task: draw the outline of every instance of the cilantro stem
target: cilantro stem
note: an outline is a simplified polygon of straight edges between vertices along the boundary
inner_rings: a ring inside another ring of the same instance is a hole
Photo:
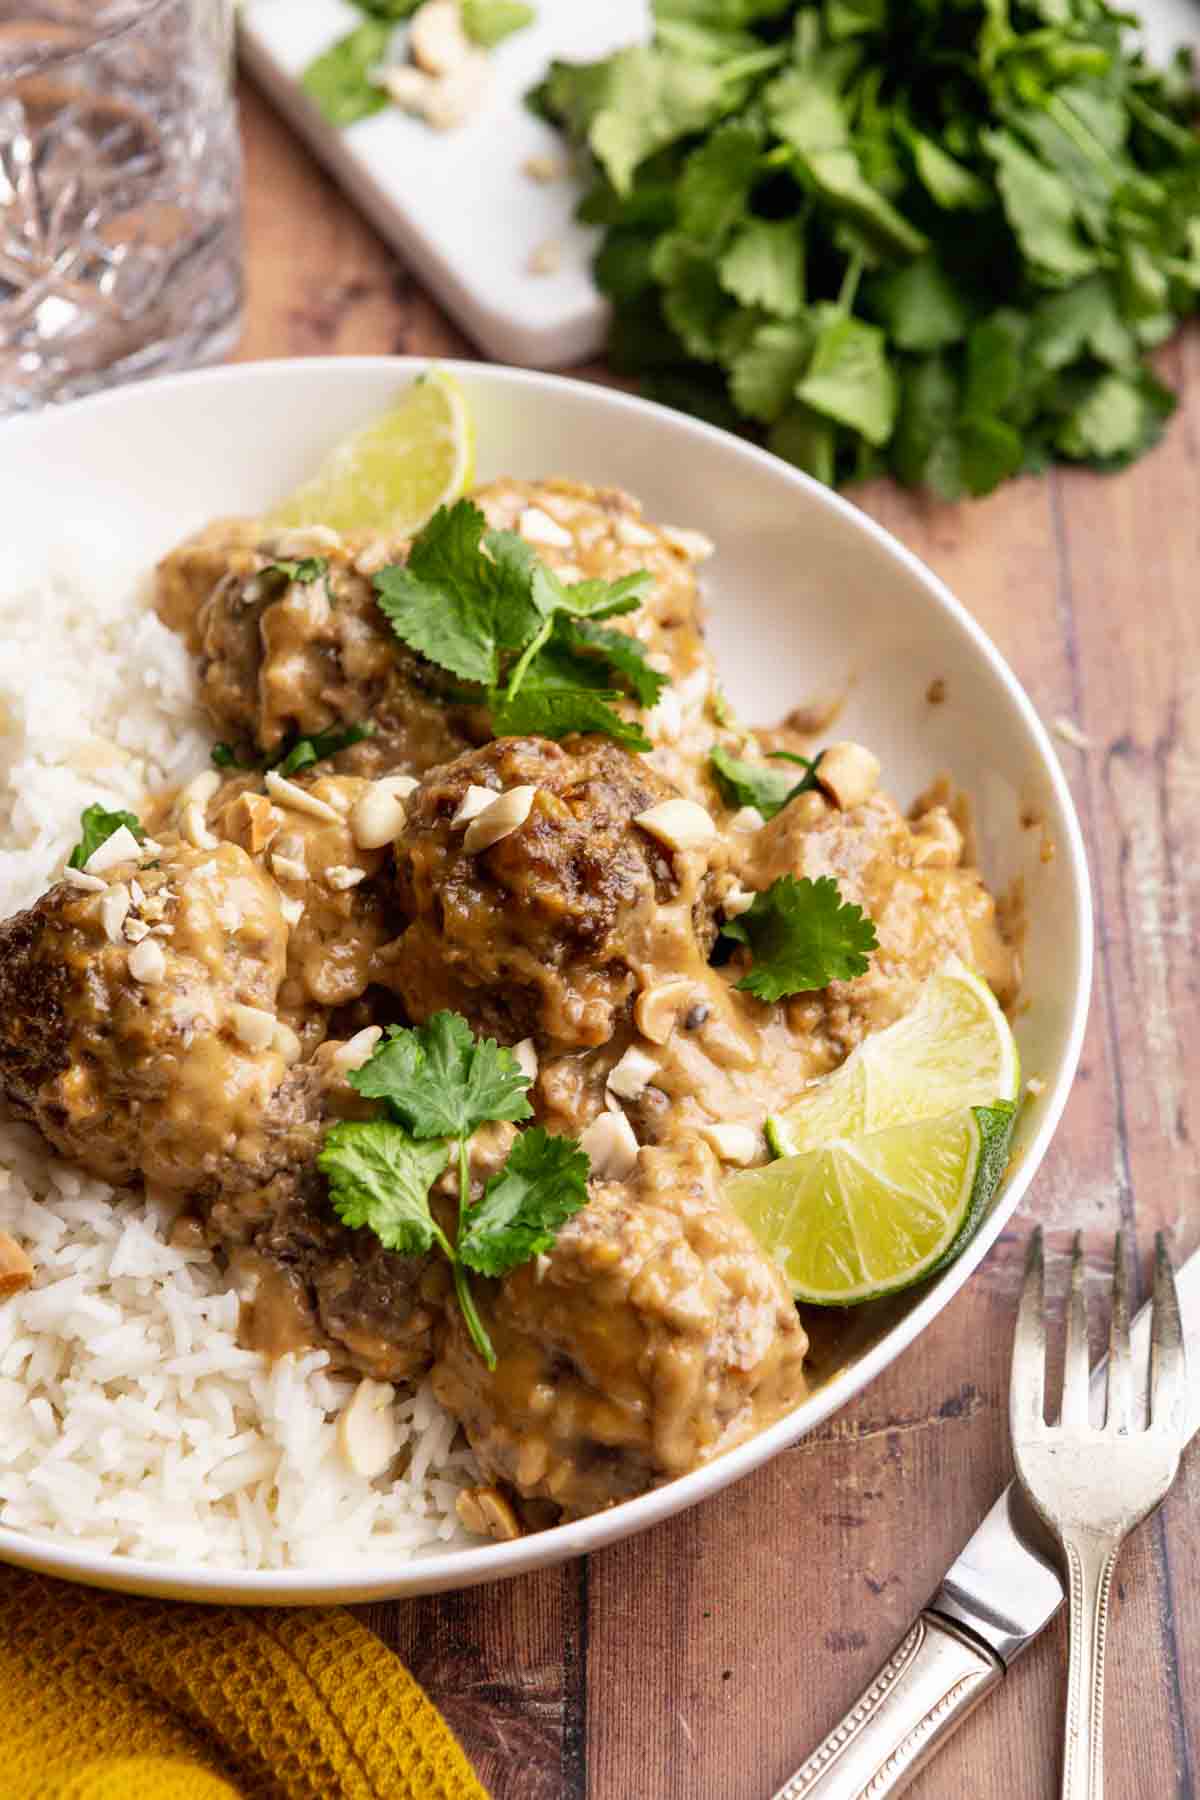
[[[505,699],[510,702],[515,699],[531,663],[536,655],[548,640],[553,629],[554,617],[552,615],[546,619],[525,648],[515,666],[509,679],[505,692]]]
[[[452,1264],[456,1296],[470,1335],[490,1371],[496,1368],[496,1355],[488,1333],[475,1305],[468,1274],[458,1257],[457,1249],[445,1245]],[[455,1240],[461,1235],[464,1219],[469,1203],[469,1179],[468,1140],[465,1135],[458,1138],[459,1186],[459,1214]]]
[[[836,303],[837,310],[848,315],[853,305],[865,264],[862,252],[857,250],[850,258],[841,285]]]
[[[784,45],[746,52],[725,62],[720,70],[722,82],[727,83],[779,67],[786,60],[787,50]]]

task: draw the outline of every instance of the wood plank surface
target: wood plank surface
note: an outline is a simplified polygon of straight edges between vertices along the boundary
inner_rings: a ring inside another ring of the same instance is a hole
[[[1070,718],[1089,738],[1088,748],[1060,747],[1087,837],[1095,885],[1099,957],[1084,1063],[1065,1120],[1025,1207],[974,1280],[899,1363],[816,1434],[708,1505],[590,1559],[487,1590],[365,1609],[367,1620],[405,1659],[453,1725],[496,1800],[764,1800],[834,1722],[891,1649],[1009,1473],[1005,1410],[1010,1339],[1025,1236],[1038,1216],[1059,1253],[1082,1227],[1099,1272],[1118,1226],[1135,1231],[1143,1283],[1155,1227],[1168,1229],[1181,1256],[1200,1236],[1200,975],[1195,954],[1200,903],[1200,335],[1192,331],[1162,353],[1162,371],[1184,400],[1162,447],[1118,478],[1067,472],[1016,482],[983,503],[938,507],[879,483],[852,496],[943,576],[1002,649],[1046,719]],[[249,305],[241,358],[368,352],[476,354],[252,90],[244,89]],[[1131,1545],[1120,1568],[1112,1640],[1108,1782],[1113,1796],[1192,1800],[1200,1758],[1200,1457],[1192,1455],[1168,1507]],[[1056,1793],[1066,1640],[1061,1619],[1013,1669],[1003,1690],[973,1717],[911,1791],[925,1800],[1050,1800]]]

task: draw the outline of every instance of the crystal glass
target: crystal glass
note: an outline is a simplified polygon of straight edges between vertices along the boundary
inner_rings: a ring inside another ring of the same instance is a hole
[[[241,304],[240,159],[232,94],[232,0],[0,0],[0,414],[77,396],[110,384],[219,357],[237,340]]]

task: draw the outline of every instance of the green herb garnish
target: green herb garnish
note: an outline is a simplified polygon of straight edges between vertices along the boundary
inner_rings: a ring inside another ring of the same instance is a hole
[[[390,104],[388,93],[370,77],[384,61],[392,34],[390,15],[386,18],[369,18],[334,44],[306,67],[301,78],[302,88],[328,121],[339,126],[346,126],[382,110]]]
[[[535,9],[519,0],[461,0],[461,14],[464,30],[471,40],[485,49],[493,48],[509,36],[531,24],[536,16]]]
[[[816,771],[820,758],[809,759],[789,752],[777,751],[769,753],[773,759],[802,766],[805,772],[799,780],[785,770],[736,757],[722,746],[714,745],[710,753],[710,763],[723,796],[730,805],[755,807],[767,821],[776,816],[790,800],[818,786]]]
[[[1200,137],[1194,129],[1199,97],[1185,57],[1158,73],[1127,43],[1128,15],[1102,0],[656,0],[654,41],[585,66],[555,63],[531,103],[591,151],[598,177],[580,216],[603,230],[596,277],[614,305],[609,358],[653,395],[707,418],[750,427],[778,453],[826,482],[882,470],[947,498],[988,492],[1010,476],[1060,458],[1110,469],[1134,459],[1155,442],[1174,403],[1143,358],[1200,305]]]
[[[327,759],[373,735],[376,728],[371,721],[344,727],[334,727],[298,740],[274,759],[267,762],[266,767],[275,768],[283,776],[287,777],[319,761]]]
[[[830,877],[796,879],[789,875],[779,878],[757,896],[749,910],[722,926],[722,934],[751,948],[753,965],[736,986],[769,1003],[793,994],[820,989],[835,980],[848,980],[867,972],[869,953],[879,947],[874,925],[857,905],[842,902],[836,882]]]
[[[260,573],[265,574],[277,573],[288,581],[304,585],[310,584],[327,574],[329,565],[327,559],[313,556],[294,560],[277,560],[267,565]]]
[[[236,751],[228,743],[218,742],[210,749],[210,759],[217,769],[250,771],[273,769],[286,777],[328,758],[373,735],[376,728],[370,720],[343,727],[336,727],[291,741],[269,758],[239,764]]]
[[[385,1103],[387,1119],[337,1124],[328,1131],[317,1164],[329,1178],[332,1203],[345,1224],[372,1228],[385,1247],[414,1256],[437,1246],[452,1264],[457,1297],[471,1337],[490,1368],[496,1356],[470,1290],[468,1270],[496,1277],[550,1247],[560,1226],[587,1202],[588,1158],[575,1141],[532,1128],[520,1134],[501,1172],[490,1179],[478,1204],[469,1203],[468,1141],[485,1122],[529,1119],[528,1082],[511,1051],[488,1039],[476,1039],[462,1016],[441,1011],[418,1029],[393,1027],[365,1064],[348,1077],[359,1094]],[[456,1155],[459,1183],[458,1227],[453,1242],[432,1217],[428,1191]]]
[[[488,530],[483,513],[468,499],[440,509],[413,542],[407,564],[386,567],[374,578],[379,605],[399,638],[409,647],[475,688],[479,699],[488,702],[497,735],[528,733],[557,738],[579,731],[603,732],[634,750],[652,747],[643,730],[613,710],[627,694],[644,706],[653,706],[666,681],[647,665],[645,646],[628,634],[605,629],[602,621],[637,610],[653,583],[648,571],[638,571],[611,582],[589,579],[568,587],[515,533]]]
[[[136,814],[125,810],[109,811],[97,802],[83,810],[80,820],[81,838],[71,852],[67,866],[76,869],[83,869],[93,853],[122,827],[128,828],[138,842],[144,842],[146,835]]]

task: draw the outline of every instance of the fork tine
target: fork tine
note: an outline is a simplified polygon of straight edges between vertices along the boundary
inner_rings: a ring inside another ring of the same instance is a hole
[[[1150,1417],[1153,1425],[1173,1437],[1181,1437],[1184,1429],[1184,1404],[1187,1390],[1186,1357],[1178,1296],[1174,1275],[1163,1232],[1156,1233],[1155,1268],[1151,1333],[1151,1382]]]
[[[1082,1232],[1076,1232],[1073,1243],[1070,1292],[1060,1424],[1070,1427],[1086,1427],[1089,1422],[1089,1382],[1090,1368],[1083,1240]]]
[[[1044,1428],[1044,1404],[1046,1341],[1044,1301],[1044,1260],[1041,1226],[1035,1228],[1028,1246],[1024,1281],[1014,1335],[1010,1389],[1010,1422],[1014,1440],[1026,1439]]]
[[[1123,1233],[1117,1232],[1114,1249],[1113,1295],[1109,1347],[1105,1427],[1108,1431],[1127,1435],[1132,1427],[1132,1388],[1130,1350],[1128,1282]]]

